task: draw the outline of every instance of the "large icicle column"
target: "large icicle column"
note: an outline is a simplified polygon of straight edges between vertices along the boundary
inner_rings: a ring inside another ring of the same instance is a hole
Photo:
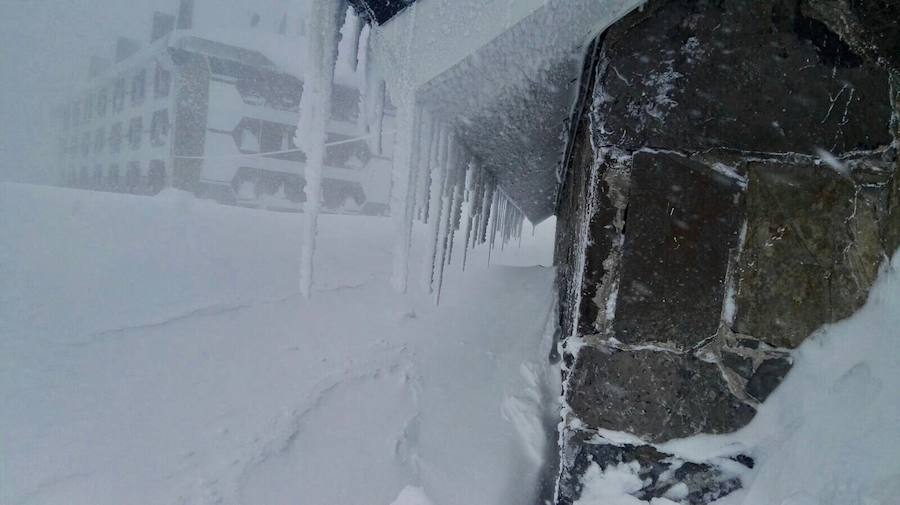
[[[321,202],[321,183],[325,155],[326,129],[330,116],[334,73],[341,27],[346,11],[346,3],[338,0],[310,0],[308,7],[306,45],[304,71],[304,86],[300,106],[300,116],[294,142],[306,153],[306,163],[304,171],[306,202],[304,208],[304,220],[303,241],[301,247],[300,290],[303,297],[309,297],[312,289],[318,220]]]
[[[872,46],[898,47],[897,29],[854,40],[836,32],[860,17],[843,9],[866,9],[866,2],[780,0],[656,0],[625,17],[602,35],[589,62],[587,90],[574,122],[575,131],[558,204],[557,231],[565,394],[557,504],[570,505],[587,496],[585,474],[634,472],[633,498],[695,505],[708,503],[741,487],[740,475],[754,460],[739,451],[706,460],[661,450],[659,444],[676,438],[731,432],[746,425],[791,368],[791,352],[821,325],[848,317],[864,303],[881,263],[896,250],[900,233],[896,148],[891,146],[888,74],[898,53]],[[883,19],[898,20],[898,8],[872,1],[870,9],[885,9]],[[854,24],[864,35],[866,22]]]

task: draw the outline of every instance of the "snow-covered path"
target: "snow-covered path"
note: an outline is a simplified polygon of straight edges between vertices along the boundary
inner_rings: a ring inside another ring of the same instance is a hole
[[[421,486],[435,504],[525,503],[533,499],[544,441],[542,417],[557,387],[546,357],[550,347],[545,328],[552,303],[551,268],[484,267],[450,277],[438,310],[427,296],[398,296],[389,288],[390,225],[388,219],[323,215],[320,230],[320,262],[315,296],[306,301],[297,294],[297,256],[302,216],[252,211],[204,203],[176,193],[149,198],[7,184],[0,187],[0,503],[148,504],[201,503],[249,504],[316,503],[389,505],[405,486]],[[532,239],[544,257],[551,244],[545,234]]]

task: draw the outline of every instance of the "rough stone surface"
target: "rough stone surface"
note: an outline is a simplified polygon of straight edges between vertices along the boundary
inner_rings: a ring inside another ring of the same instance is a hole
[[[616,24],[607,34],[603,52],[609,63],[600,79],[609,98],[600,108],[607,119],[599,144],[613,143],[627,149],[651,147],[694,151],[725,146],[747,151],[812,153],[817,146],[838,154],[852,150],[869,149],[887,144],[891,140],[885,127],[891,111],[883,98],[888,93],[886,71],[858,56],[822,23],[798,13],[796,0],[687,0],[653,3]]]
[[[764,360],[749,379],[746,386],[746,392],[759,402],[763,402],[777,387],[788,373],[792,365],[791,361],[785,357]]]
[[[741,224],[741,187],[738,179],[725,175],[701,163],[670,153],[637,153],[634,157],[619,288],[612,335],[625,344],[662,343],[681,351],[689,349],[716,333],[719,323],[729,259],[735,247]]]
[[[594,102],[579,103],[577,125],[560,192],[557,257],[560,263],[561,319],[564,329],[563,353],[566,412],[558,503],[572,504],[580,494],[581,478],[590,464],[609,465],[638,460],[646,485],[634,496],[648,500],[681,481],[692,491],[682,503],[705,504],[739,487],[739,482],[717,479],[719,463],[682,462],[649,446],[616,446],[596,437],[597,428],[631,433],[650,443],[698,434],[729,432],[744,426],[790,371],[792,350],[820,326],[846,317],[864,303],[880,263],[900,245],[900,75],[895,62],[896,15],[866,34],[866,25],[899,4],[850,0],[652,0],[600,36],[588,85]]]
[[[754,336],[776,346],[794,348],[821,325],[847,317],[863,304],[884,256],[879,237],[878,215],[851,179],[824,165],[768,161],[750,163],[747,203],[747,234],[738,270],[736,331]]]
[[[577,432],[566,441],[564,463],[566,472],[559,485],[559,504],[570,505],[582,495],[583,486],[580,477],[593,463],[603,469],[624,463],[635,463],[639,465],[638,476],[646,485],[633,495],[640,500],[648,500],[664,496],[676,484],[684,484],[687,488],[687,495],[680,503],[695,505],[708,503],[741,487],[741,483],[735,473],[753,466],[753,460],[744,454],[731,459],[720,459],[704,462],[688,462],[673,455],[662,452],[649,445],[615,445],[592,432]]]
[[[574,415],[589,426],[632,433],[649,442],[656,442],[704,433],[723,433],[732,431],[746,424],[753,416],[756,410],[732,395],[716,364],[702,361],[691,355],[657,351],[621,351],[599,347],[584,347],[580,352],[570,383],[567,401]]]
[[[803,0],[800,5],[803,13],[824,23],[842,39],[852,47],[855,52],[883,65],[896,69],[900,68],[900,22],[900,3],[892,0]]]

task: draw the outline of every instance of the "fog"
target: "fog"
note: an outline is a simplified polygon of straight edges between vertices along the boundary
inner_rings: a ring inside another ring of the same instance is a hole
[[[554,449],[559,370],[548,361],[554,333],[553,218],[534,228],[444,128],[434,127],[433,159],[416,164],[418,180],[401,194],[396,183],[396,132],[402,125],[421,139],[422,124],[402,123],[396,102],[370,59],[369,30],[343,2],[327,16],[292,0],[194,0],[189,17],[179,1],[64,0],[4,1],[0,5],[0,445],[0,504],[29,504],[392,504],[530,503],[549,490],[547,457]],[[118,43],[120,36],[138,40],[141,47]]]
[[[7,162],[0,165],[0,179],[6,180],[47,182],[53,179],[53,152],[51,110],[73,86],[83,82],[87,76],[87,58],[93,54],[110,54],[116,36],[127,34],[149,35],[148,26],[154,9],[172,9],[174,1],[156,0],[140,2],[120,2],[108,0],[5,0],[0,3],[0,45],[3,53],[0,64],[0,150]]]

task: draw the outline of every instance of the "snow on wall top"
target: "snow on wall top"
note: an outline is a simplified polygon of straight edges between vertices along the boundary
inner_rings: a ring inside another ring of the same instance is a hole
[[[557,186],[556,170],[565,146],[564,127],[577,93],[582,62],[590,41],[594,36],[644,1],[636,0],[419,0],[383,26],[373,28],[372,42],[376,61],[384,74],[393,98],[413,91],[421,103],[454,126],[461,141],[497,178],[504,190],[534,223],[554,213]]]

